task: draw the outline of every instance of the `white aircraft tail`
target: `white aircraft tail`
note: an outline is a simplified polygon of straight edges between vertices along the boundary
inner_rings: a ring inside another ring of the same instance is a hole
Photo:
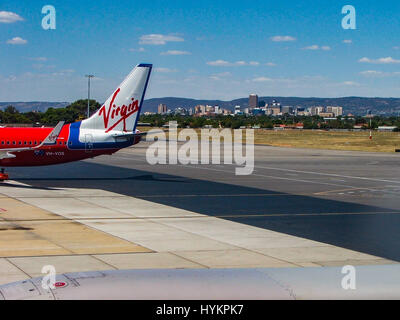
[[[105,133],[114,132],[132,132],[135,130],[137,122],[142,105],[146,89],[152,68],[152,64],[140,64],[135,67],[118,87],[99,110],[89,118],[82,121],[81,129],[94,130],[104,130]]]

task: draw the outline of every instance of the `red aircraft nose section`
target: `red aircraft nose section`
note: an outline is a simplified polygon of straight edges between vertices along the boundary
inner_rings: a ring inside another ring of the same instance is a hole
[[[8,174],[7,174],[2,171],[1,173],[0,171],[0,181],[8,180],[9,178]]]

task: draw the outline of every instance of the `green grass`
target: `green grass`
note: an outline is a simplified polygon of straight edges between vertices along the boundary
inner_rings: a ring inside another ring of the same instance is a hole
[[[400,133],[394,132],[372,132],[372,140],[369,139],[369,131],[343,132],[316,130],[271,130],[255,129],[255,144],[263,144],[275,146],[288,147],[340,150],[366,151],[373,152],[393,152],[397,149],[400,149]],[[138,129],[142,131],[147,131],[154,128],[144,127]],[[195,130],[199,133],[200,129]]]
[[[288,130],[278,131],[256,130],[255,135],[255,144],[266,144],[275,146],[307,148],[323,149],[342,150],[367,151],[374,152],[394,152],[396,148],[400,148],[400,134],[395,132],[372,132],[372,141],[369,137],[369,131],[353,132],[342,132],[313,130]]]

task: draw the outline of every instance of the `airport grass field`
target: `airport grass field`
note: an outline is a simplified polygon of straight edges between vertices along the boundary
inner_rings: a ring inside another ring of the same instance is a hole
[[[380,132],[374,131],[372,134],[372,139],[369,139],[369,131],[355,131],[344,132],[334,131],[312,130],[273,130],[255,129],[255,138],[254,143],[275,146],[284,147],[305,148],[358,151],[381,152],[395,152],[395,149],[400,149],[400,133],[396,132]],[[143,127],[137,128],[142,131],[147,131],[155,128]]]
[[[255,135],[255,144],[266,144],[274,146],[308,148],[322,149],[345,150],[379,152],[394,152],[396,148],[400,149],[400,134],[395,132],[372,132],[372,139],[369,139],[369,131],[351,132],[322,131],[318,130],[284,130],[280,131],[260,130],[256,130]]]

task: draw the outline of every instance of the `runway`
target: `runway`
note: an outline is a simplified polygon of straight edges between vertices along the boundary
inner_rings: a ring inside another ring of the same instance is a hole
[[[399,154],[392,154],[282,148],[262,146],[255,146],[255,170],[251,176],[235,176],[233,165],[148,165],[145,155],[148,143],[143,142],[133,148],[125,149],[112,156],[104,156],[81,162],[47,167],[7,169],[12,180],[0,186],[0,284],[41,275],[43,265],[54,265],[59,273],[96,270],[163,268],[210,268],[307,267],[354,265],[389,264],[400,262],[400,185]]]

